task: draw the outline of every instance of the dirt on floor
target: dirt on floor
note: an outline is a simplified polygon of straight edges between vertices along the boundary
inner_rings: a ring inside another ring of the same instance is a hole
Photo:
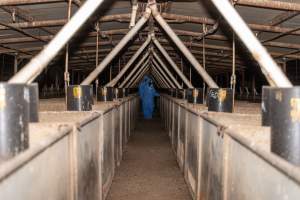
[[[183,175],[180,171],[174,154],[171,148],[167,133],[162,129],[162,125],[159,119],[157,118],[152,120],[139,120],[137,123],[137,128],[129,142],[124,155],[121,165],[117,170],[111,189],[106,200],[192,200],[184,180]]]

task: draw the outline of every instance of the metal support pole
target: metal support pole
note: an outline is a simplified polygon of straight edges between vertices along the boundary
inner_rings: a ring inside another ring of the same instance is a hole
[[[166,81],[168,84],[169,85],[173,88],[177,88],[176,87],[173,83],[165,73],[160,67],[156,61],[154,59],[153,62],[153,68],[157,70],[158,72],[159,73],[160,73],[162,77],[164,77]]]
[[[167,88],[172,88],[168,82],[166,81],[165,77],[162,76],[153,65],[151,68],[151,71],[157,74],[157,75],[161,80]]]
[[[158,61],[157,65],[158,64],[163,67],[163,68],[167,73],[175,84],[179,89],[182,89],[182,87],[174,77],[172,73],[171,73],[167,67],[159,57],[156,53],[157,52],[153,51],[153,54],[154,58]],[[153,61],[155,61],[154,59]]]
[[[190,65],[189,72],[189,81],[192,82],[192,69]]]
[[[138,87],[138,85],[141,80],[146,74],[148,71],[149,73],[150,68],[148,67],[149,68],[145,68],[145,69],[138,77],[135,81],[133,85],[132,83],[132,87]]]
[[[87,0],[85,2],[71,19],[59,32],[48,45],[23,68],[14,76],[9,80],[9,83],[27,83],[35,79],[59,52],[73,36],[99,7],[104,0]]]
[[[68,96],[67,94],[67,90],[69,86],[70,81],[69,66],[69,46],[68,42],[66,46],[65,59],[65,64],[64,81],[65,98],[65,102],[66,106],[67,104],[68,99],[67,101]],[[71,17],[72,0],[69,0],[68,2],[68,6],[67,21],[69,21]]]
[[[126,84],[125,83],[125,88],[127,88],[131,86],[132,84],[133,86],[133,82],[135,82],[137,77],[138,77],[145,68],[147,68],[147,67],[149,64],[149,62],[145,62],[142,66],[136,73],[135,75],[134,73],[134,75],[130,81]]]
[[[167,52],[159,42],[153,34],[152,38],[152,42],[153,41],[155,45],[166,59],[176,72],[188,87],[189,88],[193,88],[193,86],[190,82],[179,69],[178,67],[172,59]]]
[[[185,56],[190,62],[194,67],[199,74],[208,85],[209,87],[214,88],[218,88],[218,86],[210,76],[202,67],[195,57],[193,55],[183,43],[180,39],[171,28],[168,24],[162,17],[158,11],[156,3],[150,5],[152,12],[152,14],[156,20],[168,35],[170,38],[176,45]]]
[[[138,68],[139,68],[149,55],[149,50],[136,65],[131,71],[130,73],[123,81],[120,85],[121,88],[124,87],[124,86],[129,79],[131,78]],[[148,58],[148,61],[144,62],[147,63],[148,63],[149,60]]]
[[[19,55],[15,54],[14,59],[14,74],[16,74],[18,70],[18,56]]]
[[[168,84],[169,86],[170,84],[171,88],[177,88],[177,85],[172,82],[169,77],[171,76],[168,76],[157,62],[156,60],[152,60],[153,68],[157,70],[157,72],[161,74],[162,78],[163,76],[164,78]]]
[[[128,87],[134,86],[139,80],[143,75],[144,77],[144,73],[149,70],[149,63],[148,63],[144,65],[145,67],[140,69],[139,72],[136,74],[135,75],[131,82],[128,84]]]
[[[106,87],[114,87],[117,83],[124,75],[126,72],[137,59],[149,44],[151,41],[151,39],[150,34],[147,39],[142,45],[131,58],[125,66],[125,68],[124,66],[119,74],[111,81],[107,84],[106,83]]]
[[[65,72],[64,76],[65,86],[65,92],[66,92],[68,85],[69,87],[70,77],[68,69],[69,71],[69,44],[66,45],[65,63]],[[69,0],[68,3],[68,10],[67,21],[69,21],[71,17],[72,0]]]
[[[154,68],[151,68],[151,72],[155,75],[156,75],[157,78],[162,82],[163,86],[163,88],[171,88],[166,82]]]
[[[152,74],[152,76],[156,81],[157,82],[159,87],[162,88],[164,88],[164,85],[163,84],[158,77],[154,74]]]
[[[205,24],[203,24],[203,42],[202,40],[203,44],[203,67],[205,71],[206,69],[206,49],[205,47],[206,41],[205,42],[206,38],[207,29]],[[204,80],[203,83],[203,102],[206,102],[206,85]]]
[[[232,50],[232,68],[231,83],[231,87],[233,94],[233,106],[235,102],[235,98],[236,82],[236,51],[235,38],[235,34],[233,34]]]
[[[105,58],[95,70],[89,74],[87,78],[80,84],[83,85],[87,85],[91,83],[105,68],[115,57],[125,46],[137,33],[143,26],[148,20],[150,16],[151,12],[151,10],[147,9],[143,16],[137,23],[123,38],[115,47]]]
[[[99,42],[100,26],[98,22],[95,27],[96,29],[97,34],[96,37],[96,59],[95,57],[96,63],[95,62],[96,66],[94,67],[97,67],[99,63]],[[96,79],[95,84],[95,96],[97,102],[98,100],[98,93],[99,81],[100,80]]]
[[[160,85],[156,79],[155,79],[153,75],[151,75],[151,76],[153,80],[153,81],[157,87],[160,87]]]
[[[109,81],[111,81],[112,77],[112,69],[113,65],[110,65],[109,70]]]
[[[138,1],[136,0],[132,0],[132,10],[130,24],[129,28],[131,28],[135,26],[136,19],[138,8]]]
[[[292,84],[279,67],[259,41],[240,16],[230,3],[229,1],[211,0],[216,7],[226,20],[241,40],[251,53],[257,62],[260,64],[262,71],[267,79],[271,86],[284,87],[292,87]]]

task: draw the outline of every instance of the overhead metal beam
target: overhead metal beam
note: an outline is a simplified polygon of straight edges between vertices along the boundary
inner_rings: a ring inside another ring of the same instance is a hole
[[[147,52],[143,57],[135,66],[131,71],[128,76],[127,75],[125,79],[124,79],[120,85],[121,88],[125,87],[124,86],[128,81],[134,74],[139,68],[143,63],[145,64],[144,65],[149,62],[149,57],[148,59],[145,63],[144,62],[148,56],[149,56],[149,52]]]
[[[132,88],[130,87],[135,86],[136,83],[143,77],[145,73],[149,71],[150,68],[149,65],[145,65],[147,66],[145,68],[141,68],[141,70],[139,70],[139,71],[135,76],[134,78],[126,88]]]
[[[171,88],[176,88],[176,86],[174,84],[169,78],[166,74],[157,63],[158,62],[156,62],[152,60],[152,67],[156,69],[158,72],[159,73],[160,73],[163,78],[164,76],[164,78],[170,87],[171,85]]]
[[[229,1],[211,0],[216,7],[226,20],[248,49],[253,56],[255,60],[259,63],[264,74],[268,81],[271,86],[284,87],[292,87],[292,84],[276,63],[268,53],[267,51],[258,40],[250,29],[230,3]]]
[[[155,0],[149,0],[151,11],[152,9],[152,14],[156,20],[168,35],[171,40],[175,43],[178,48],[192,65],[209,87],[214,88],[218,88],[218,86],[215,82],[201,65],[180,39],[174,32],[171,28],[163,18],[158,11],[157,7],[156,2]]]
[[[166,81],[161,75],[160,73],[159,75],[159,73],[155,68],[151,67],[151,73],[155,74],[157,77],[158,78],[162,81],[164,88],[172,88],[170,86]]]
[[[300,5],[299,3],[287,2],[279,1],[261,0],[234,0],[234,3],[238,5],[245,6],[255,7],[259,8],[272,9],[278,10],[295,11],[300,11]]]
[[[122,87],[125,87],[126,88],[131,86],[136,80],[136,79],[140,74],[143,70],[149,66],[149,60],[143,64],[141,68],[139,68],[137,72],[133,75],[132,79],[126,84]]]
[[[153,59],[154,64],[156,64],[162,67],[163,67],[163,68],[167,73],[170,77],[177,87],[177,88],[182,89],[182,86],[181,86],[168,68],[159,57],[156,53],[155,51],[151,51],[153,52],[153,57],[156,59]],[[156,61],[157,59],[158,63]],[[181,70],[180,72],[182,73]]]
[[[94,71],[89,74],[81,84],[82,85],[88,85],[92,83],[96,78],[105,68],[112,60],[125,46],[137,33],[144,25],[148,20],[151,14],[151,10],[147,8],[144,14],[134,27],[131,29],[115,47],[98,66]]]
[[[191,83],[184,75],[180,70],[179,68],[175,63],[167,52],[155,37],[152,37],[153,42],[158,49],[161,53],[166,59],[172,67],[180,77],[187,86],[189,88],[193,88],[193,85]]]
[[[15,75],[9,80],[9,83],[29,83],[35,79],[47,66],[51,61],[58,53],[76,33],[81,27],[91,16],[97,9],[101,4],[104,0],[87,0],[84,4],[75,14],[71,19],[60,31],[50,43],[36,56],[24,67]]]
[[[150,35],[149,35],[145,42],[141,45],[141,46],[135,53],[128,62],[122,69],[115,78],[108,83],[107,82],[106,87],[114,87],[117,83],[124,75],[131,66],[137,59],[146,48],[149,44],[151,42],[151,38]]]
[[[154,80],[155,80],[159,83],[159,87],[162,88],[166,88],[166,86],[164,84],[157,75],[152,72],[150,72],[150,73]]]
[[[1,0],[0,2],[0,6],[18,6],[22,5],[37,4],[43,4],[54,3],[67,2],[64,0]],[[96,3],[95,5],[97,5]]]

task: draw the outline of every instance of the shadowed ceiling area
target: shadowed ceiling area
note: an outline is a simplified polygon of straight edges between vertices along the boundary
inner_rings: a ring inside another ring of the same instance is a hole
[[[227,23],[210,1],[175,1],[157,1],[157,8],[161,15],[179,37],[201,65],[216,82],[223,87],[229,87],[234,59],[238,87],[268,84],[260,71],[259,65],[234,33]],[[1,81],[5,81],[10,78],[44,48],[85,2],[81,0],[1,0],[0,5],[0,27]],[[43,87],[49,87],[54,84],[58,87],[63,87],[64,71],[68,70],[71,84],[78,84],[88,76],[104,59],[130,30],[129,24],[131,19],[133,5],[138,4],[136,22],[143,16],[147,6],[147,1],[115,1],[105,1],[96,12],[72,39],[64,49],[59,52],[37,79]],[[285,73],[289,76],[292,81],[298,82],[298,64],[300,43],[299,38],[300,31],[299,22],[300,1],[293,1],[233,0],[231,3]],[[150,31],[154,32],[157,39],[168,53],[176,65],[195,87],[202,87],[202,79],[197,72],[157,22],[151,17],[140,30],[112,60],[106,68],[99,74],[98,78],[101,85],[105,85],[117,75],[146,40]],[[167,64],[169,71],[178,81],[180,85],[185,86],[174,69]],[[152,43],[147,48],[153,48],[163,63],[169,63]],[[133,64],[124,74],[123,80],[134,68]],[[150,67],[145,72],[153,75],[154,67]],[[152,53],[150,57],[150,66],[155,65],[152,60]],[[233,41],[235,41],[235,51],[233,51]],[[142,55],[134,63],[138,63]]]

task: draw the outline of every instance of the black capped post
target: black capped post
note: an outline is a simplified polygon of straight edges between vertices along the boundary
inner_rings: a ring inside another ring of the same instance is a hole
[[[92,110],[93,98],[93,93],[92,86],[90,85],[70,85],[72,86],[68,86],[67,93],[67,110],[70,111],[90,111]]]
[[[296,165],[300,166],[300,87],[293,87],[291,88],[269,88],[270,106],[272,109],[272,114],[270,115],[271,133],[271,151],[276,154],[288,161]]]
[[[225,112],[232,113],[233,111],[233,99],[234,101],[233,93],[232,89],[228,88],[210,88],[208,91],[207,97],[208,111],[219,112]]]
[[[29,106],[30,98],[29,89],[26,84],[16,84],[0,83],[0,144],[0,162],[4,161],[15,156],[29,147]]]

